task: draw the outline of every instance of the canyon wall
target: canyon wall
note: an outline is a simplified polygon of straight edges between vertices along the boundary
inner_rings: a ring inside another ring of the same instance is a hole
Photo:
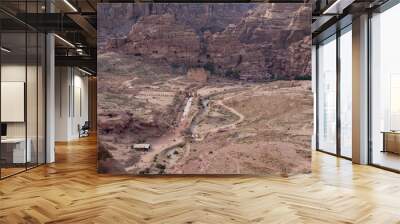
[[[101,46],[108,50],[114,50],[128,55],[139,56],[146,59],[148,63],[167,63],[174,68],[184,68],[180,71],[186,71],[191,68],[201,67],[207,69],[211,74],[218,75],[244,80],[274,80],[281,79],[286,80],[310,78],[311,72],[311,32],[310,28],[311,18],[311,7],[307,4],[281,4],[277,3],[269,4],[176,4],[176,7],[169,7],[174,4],[121,4],[108,7],[99,6],[99,20],[103,26],[99,28]],[[119,24],[121,20],[124,20],[124,24]]]

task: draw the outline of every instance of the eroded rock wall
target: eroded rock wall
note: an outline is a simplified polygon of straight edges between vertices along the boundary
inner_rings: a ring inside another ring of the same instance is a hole
[[[183,72],[194,67],[205,67],[211,74],[220,75],[246,80],[272,80],[281,79],[288,80],[310,76],[311,68],[311,6],[306,4],[283,4],[273,3],[271,4],[177,4],[175,8],[168,4],[130,4],[129,8],[121,9],[115,6],[107,11],[110,17],[116,13],[121,13],[115,18],[125,17],[134,24],[126,31],[126,37],[108,38],[107,50],[117,50],[127,54],[143,57],[151,63],[166,63],[175,68],[183,68]],[[108,27],[110,22],[106,22],[105,27]]]

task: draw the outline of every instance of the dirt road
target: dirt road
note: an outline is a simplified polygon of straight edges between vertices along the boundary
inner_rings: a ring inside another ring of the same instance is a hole
[[[188,117],[192,105],[193,97],[189,97],[184,107],[184,111],[180,120],[178,127],[175,128],[161,137],[153,141],[148,142],[152,145],[151,151],[144,153],[141,157],[140,161],[132,166],[125,169],[129,172],[137,169],[141,169],[142,170],[150,167],[153,162],[155,157],[162,152],[167,149],[183,143],[185,143],[185,139],[182,133],[188,126]]]
[[[216,100],[216,104],[222,107],[239,117],[236,121],[230,124],[220,126],[209,130],[208,129],[206,133],[195,133],[193,134],[195,142],[196,141],[203,141],[204,139],[207,135],[212,133],[216,133],[220,131],[235,128],[237,124],[241,123],[245,118],[245,116],[233,108],[228,106],[224,104],[224,101],[226,101],[234,97],[244,94],[245,93],[239,93],[241,94],[236,94],[232,96],[225,98],[221,100]],[[210,103],[205,104],[208,107],[203,108],[203,111],[209,111],[209,107]],[[198,113],[201,117],[206,115],[206,113],[200,113],[202,112]],[[196,132],[196,127],[192,128],[193,131]],[[223,91],[221,94],[225,94]],[[213,96],[220,95],[218,94],[217,94]]]

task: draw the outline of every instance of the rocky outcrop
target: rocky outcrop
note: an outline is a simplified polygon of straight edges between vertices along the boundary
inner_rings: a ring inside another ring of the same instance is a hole
[[[98,130],[100,135],[105,136],[117,136],[121,139],[112,139],[111,141],[121,141],[122,138],[125,141],[129,143],[134,143],[135,140],[138,141],[145,139],[149,137],[159,136],[163,134],[170,126],[172,121],[169,117],[165,116],[156,120],[150,121],[152,120],[137,119],[132,113],[126,112],[104,112],[100,111],[98,118]]]
[[[203,68],[194,68],[189,70],[187,74],[187,78],[190,80],[192,80],[198,82],[203,83],[207,82],[209,74],[209,72]]]
[[[125,35],[132,25],[145,16],[170,14],[175,15],[176,21],[182,24],[188,25],[199,33],[207,30],[213,33],[216,32],[223,31],[228,24],[233,24],[239,22],[249,9],[255,8],[258,4],[204,4],[206,3],[196,4],[165,3],[137,3],[133,4],[129,3],[100,3],[98,6],[98,15],[99,33],[104,36],[109,36],[116,37]]]
[[[181,24],[177,22],[174,15],[170,14],[165,14],[163,15],[152,15],[143,17],[134,25],[129,33],[125,44],[123,48],[123,52],[137,56],[143,56],[151,60],[152,59],[166,61],[172,66],[183,64],[192,64],[199,58],[200,50],[200,41],[194,29],[185,25]]]
[[[193,67],[203,67],[213,74],[222,75],[245,80],[260,80],[293,79],[299,77],[310,76],[311,66],[311,7],[306,4],[273,4],[135,4],[128,8],[125,15],[133,24],[126,38],[108,39],[107,49],[118,50],[126,54],[143,57],[150,63],[167,63],[174,68],[182,68],[184,72]],[[119,11],[114,8],[107,11]]]
[[[311,43],[310,34],[310,8],[304,5],[296,4],[262,4],[243,18],[239,24],[229,26],[222,32],[211,35],[208,40],[209,45],[207,50],[209,59],[215,66],[220,73],[226,73],[227,71],[234,70],[240,74],[240,78],[248,80],[293,79],[293,77],[305,75],[304,71],[310,71]],[[304,57],[306,60],[297,60],[300,56]]]
[[[287,53],[291,57],[287,57],[286,64],[287,66],[286,71],[292,71],[287,73],[292,75],[287,78],[292,79],[296,79],[300,78],[301,79],[306,78],[311,79],[311,50],[312,40],[311,36],[307,36],[303,38],[303,39],[293,43],[289,47]]]
[[[126,44],[127,39],[126,37],[123,37],[119,38],[109,38],[107,42],[106,48],[109,49],[117,49],[121,47]]]

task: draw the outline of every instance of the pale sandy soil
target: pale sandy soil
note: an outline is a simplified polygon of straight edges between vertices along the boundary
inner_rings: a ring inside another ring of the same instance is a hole
[[[190,143],[190,153],[183,159],[177,161],[166,170],[167,173],[199,174],[203,173],[218,174],[222,173],[229,174],[273,174],[288,175],[299,173],[309,172],[311,157],[310,145],[312,130],[312,99],[310,81],[279,81],[266,84],[255,84],[250,87],[221,95],[217,95],[215,101],[224,106],[238,119],[231,124],[205,130],[197,135],[207,135],[204,139],[198,138]]]
[[[312,130],[313,106],[310,81],[278,81],[267,83],[243,83],[236,81],[210,81],[206,84],[197,83],[182,76],[174,76],[166,74],[155,79],[144,76],[114,76],[111,84],[124,93],[117,95],[101,95],[101,99],[112,98],[105,107],[127,112],[111,117],[101,117],[112,124],[120,124],[120,131],[100,136],[102,143],[125,173],[136,174],[142,173],[193,174],[269,174],[288,175],[310,172],[311,151],[310,146]],[[132,145],[139,142],[144,142],[152,144],[152,149],[147,152],[133,150]],[[123,124],[136,125],[138,121],[143,122],[135,128],[123,127]],[[208,102],[204,108],[205,99]]]

